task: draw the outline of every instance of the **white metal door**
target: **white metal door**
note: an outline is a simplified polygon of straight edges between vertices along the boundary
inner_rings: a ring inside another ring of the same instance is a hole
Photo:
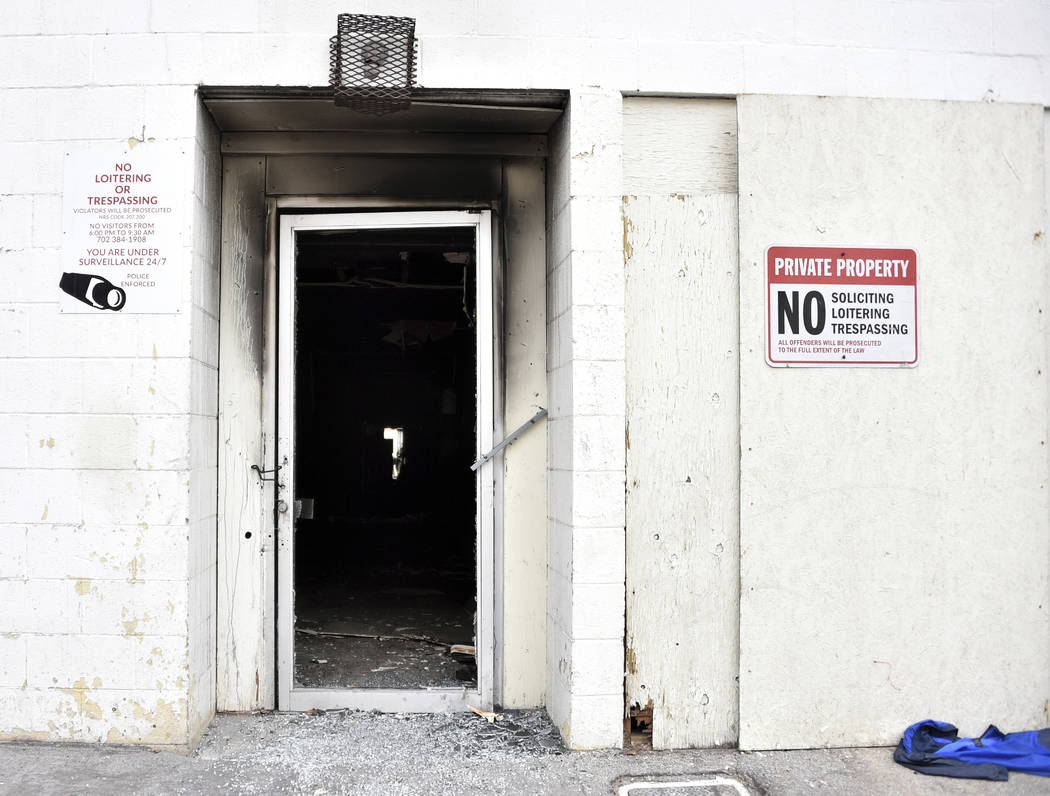
[[[465,709],[469,704],[490,710],[493,699],[493,575],[494,480],[492,463],[479,468],[476,480],[476,563],[477,605],[475,639],[478,675],[476,688],[399,689],[328,689],[296,687],[294,678],[295,597],[294,593],[295,497],[292,493],[295,480],[295,371],[296,243],[299,232],[330,230],[401,229],[436,227],[471,227],[475,228],[477,385],[477,422],[476,445],[478,458],[492,447],[494,439],[494,361],[491,220],[489,211],[392,212],[285,215],[280,218],[278,318],[277,459],[281,466],[277,474],[277,603],[278,709],[285,710],[348,708],[388,711],[437,712]]]

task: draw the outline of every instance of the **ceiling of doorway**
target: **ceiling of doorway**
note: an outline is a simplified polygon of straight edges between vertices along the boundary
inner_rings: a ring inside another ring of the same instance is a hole
[[[201,86],[197,91],[222,132],[262,132],[397,131],[427,133],[486,133],[545,134],[563,112],[568,92],[553,90],[420,89],[414,92],[412,107],[406,111],[380,116],[371,116],[334,105],[330,89],[278,87],[229,87]]]

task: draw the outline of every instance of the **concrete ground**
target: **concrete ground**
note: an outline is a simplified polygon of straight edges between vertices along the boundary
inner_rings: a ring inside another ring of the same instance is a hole
[[[222,715],[216,718],[197,750],[189,756],[130,747],[65,744],[0,744],[0,794],[304,794],[314,796],[333,794],[558,794],[628,794],[632,796],[710,796],[714,794],[1049,794],[1050,779],[1014,773],[1007,784],[921,776],[894,763],[888,748],[744,753],[730,750],[638,751],[634,754],[614,751],[584,753],[564,751],[544,714],[537,712],[505,713],[493,725],[474,715],[413,715],[331,712],[317,715],[297,714]],[[675,782],[700,782],[720,773],[723,785],[671,785]]]

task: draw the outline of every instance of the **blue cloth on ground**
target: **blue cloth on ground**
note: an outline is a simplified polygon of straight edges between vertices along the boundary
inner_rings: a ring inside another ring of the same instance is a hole
[[[943,776],[1003,781],[1008,780],[1009,770],[1050,777],[1050,728],[1004,734],[991,724],[979,738],[959,738],[957,727],[948,723],[927,719],[909,726],[894,753],[894,761],[925,774]]]

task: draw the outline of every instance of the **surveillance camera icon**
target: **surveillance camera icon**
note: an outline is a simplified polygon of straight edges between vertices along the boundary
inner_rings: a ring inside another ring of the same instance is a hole
[[[126,300],[126,292],[103,277],[95,275],[75,273],[63,273],[59,286],[67,294],[96,309],[119,311],[124,307]]]

